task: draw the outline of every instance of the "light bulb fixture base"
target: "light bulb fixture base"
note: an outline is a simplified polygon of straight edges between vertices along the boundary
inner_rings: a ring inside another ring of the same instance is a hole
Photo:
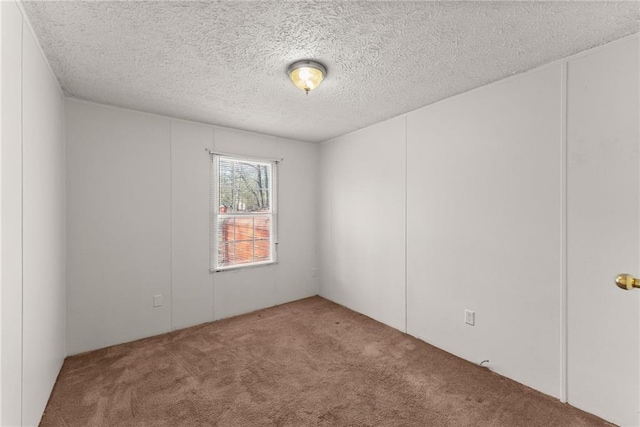
[[[327,74],[327,70],[325,66],[317,61],[307,60],[302,60],[292,63],[287,69],[287,73],[291,79],[295,86],[303,90],[308,94],[308,92],[318,87]]]

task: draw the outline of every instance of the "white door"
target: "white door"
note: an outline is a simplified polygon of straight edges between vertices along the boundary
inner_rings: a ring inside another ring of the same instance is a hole
[[[619,272],[640,276],[640,238],[639,77],[639,44],[637,36],[569,61],[567,77],[567,370],[567,396],[570,403],[623,426],[640,426],[640,290],[624,291],[615,287],[614,278]]]

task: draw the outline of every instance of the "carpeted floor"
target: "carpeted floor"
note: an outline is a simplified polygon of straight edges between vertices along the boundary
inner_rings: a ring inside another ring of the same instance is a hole
[[[64,364],[42,420],[41,426],[297,426],[594,426],[609,425],[600,419],[456,357],[357,313],[318,297],[308,299],[228,319],[68,358]]]

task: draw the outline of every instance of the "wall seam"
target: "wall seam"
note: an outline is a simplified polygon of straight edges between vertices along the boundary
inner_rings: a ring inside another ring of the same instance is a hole
[[[568,382],[567,378],[568,362],[568,199],[567,195],[568,181],[568,147],[567,143],[568,135],[567,119],[568,113],[568,87],[567,83],[568,79],[568,62],[561,63],[561,297],[560,301],[561,305],[561,343],[560,352],[561,360],[560,373],[561,377],[560,392],[560,401],[566,403],[568,399],[567,395],[568,391]]]
[[[271,226],[272,230],[271,238],[275,238],[277,245],[271,245],[275,247],[275,252],[272,256],[273,259],[275,254],[275,257],[276,263],[274,267],[274,281],[275,305],[280,304],[279,285],[280,281],[279,266],[280,256],[279,245],[279,214],[278,210],[279,196],[278,192],[280,185],[279,169],[282,162],[276,162],[272,168],[272,174],[275,172],[275,180],[273,180],[273,174],[272,177],[272,182],[275,181],[275,187],[276,188],[271,190],[272,194],[271,206],[272,218],[273,222]],[[282,153],[281,142],[279,139],[275,144],[277,148],[276,151]],[[273,203],[273,196],[275,193],[275,203]],[[275,226],[275,237],[273,233],[274,224]],[[255,240],[253,250],[255,255]],[[274,210],[275,206],[275,219],[273,214]],[[254,220],[254,230],[255,228],[255,218]],[[255,239],[255,233],[253,238]]]
[[[3,268],[2,255],[2,209],[3,205],[2,190],[2,163],[1,159],[2,155],[2,145],[3,139],[0,131],[0,424],[2,421],[2,408],[3,404],[2,391],[3,378],[2,359],[2,333],[1,335],[2,327],[2,290],[1,281]],[[3,118],[2,109],[2,92],[3,94],[2,85],[2,63],[3,63],[1,51],[2,51],[2,45],[0,40],[0,130],[2,129]],[[2,34],[3,25],[2,20],[3,15],[2,6],[0,3],[0,38]]]
[[[170,249],[169,257],[170,263],[169,267],[170,271],[170,331],[174,331],[174,311],[173,288],[174,281],[173,266],[173,225],[174,221],[173,202],[173,166],[172,162],[173,156],[173,121],[169,119],[169,178],[170,176],[169,185],[169,198],[170,202],[169,217],[170,245],[169,249]]]
[[[404,269],[405,313],[405,333],[408,333],[408,116],[404,116],[404,147],[405,151],[404,176],[404,253]]]
[[[333,166],[334,166],[333,158],[335,145],[331,144],[329,147],[329,153],[328,153],[330,169],[329,178],[329,190],[330,198],[329,196],[330,210],[329,220],[330,234],[330,241],[329,245],[330,251],[330,270],[327,291],[327,295],[331,301],[335,301],[334,289],[335,267],[333,246],[335,241],[334,237],[335,233],[334,222],[334,170]]]
[[[68,241],[67,237],[68,233],[67,214],[68,199],[67,188],[67,139],[66,120],[67,116],[66,107],[66,103],[63,96],[61,97],[62,117],[62,122],[61,126],[62,132],[62,145],[63,177],[63,230],[64,262],[64,301],[65,305],[64,310],[64,339],[63,343],[65,360],[68,353],[67,333],[68,329],[68,289],[67,285],[68,279]]]
[[[213,160],[209,154],[209,216],[208,214],[209,222],[209,265],[211,263],[213,248],[213,211],[214,209],[212,185],[213,187]],[[211,320],[216,321],[216,274],[211,272],[210,271],[211,279]],[[215,151],[216,147],[216,132],[215,128],[211,128],[211,151]]]
[[[20,270],[20,295],[21,299],[20,318],[20,326],[21,330],[20,335],[20,372],[20,423],[23,424],[24,418],[24,43],[25,19],[23,15],[21,24],[20,41],[20,142],[20,180],[21,192],[20,197],[21,239],[20,250],[21,250],[20,261],[21,265]]]
[[[640,368],[639,371],[639,375],[637,380],[638,392],[638,403],[636,416],[636,420],[639,426],[640,424]],[[638,298],[638,326],[640,326],[640,298]],[[638,86],[637,99],[640,100],[640,83]],[[639,136],[640,134],[640,120],[639,118],[637,129]],[[640,39],[638,42],[638,49],[640,50]],[[640,176],[637,175],[638,181],[640,184]],[[640,269],[640,265],[636,264],[638,269]],[[640,367],[640,357],[638,361]],[[640,140],[636,143],[640,144]],[[639,173],[640,172],[640,168],[638,168]],[[640,198],[638,201],[640,202]],[[640,242],[640,235],[639,240]],[[640,57],[640,51],[639,55]]]

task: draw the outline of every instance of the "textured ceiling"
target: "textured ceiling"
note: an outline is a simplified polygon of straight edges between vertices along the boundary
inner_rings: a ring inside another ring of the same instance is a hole
[[[133,2],[53,1],[23,3],[27,13],[65,93],[72,97],[171,116],[313,142],[323,141],[485,84],[639,31],[640,7],[636,1],[610,2],[485,2],[407,2],[333,1]],[[327,65],[329,75],[320,87],[307,96],[291,84],[285,71],[288,64],[298,59],[316,59]]]

